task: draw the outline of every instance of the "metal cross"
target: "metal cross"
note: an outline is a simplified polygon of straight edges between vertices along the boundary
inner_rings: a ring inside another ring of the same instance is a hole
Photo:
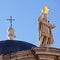
[[[10,28],[12,28],[12,21],[16,20],[14,18],[13,20],[11,15],[9,20],[8,18],[7,20],[10,21]]]

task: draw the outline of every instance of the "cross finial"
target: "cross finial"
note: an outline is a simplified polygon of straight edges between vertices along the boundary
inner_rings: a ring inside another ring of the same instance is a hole
[[[10,21],[10,28],[12,28],[12,21],[16,20],[11,18],[13,17],[11,16],[10,15],[10,19],[6,19]]]
[[[12,19],[12,16],[9,17],[11,18],[6,20],[10,21],[10,26],[8,30],[8,39],[12,40],[16,37],[14,33],[14,28],[12,26],[12,21],[16,19]]]

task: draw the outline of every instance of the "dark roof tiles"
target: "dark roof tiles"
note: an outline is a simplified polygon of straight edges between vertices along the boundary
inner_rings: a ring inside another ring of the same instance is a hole
[[[8,54],[14,52],[25,50],[29,50],[36,45],[33,45],[33,44],[22,41],[12,40],[6,40],[4,41],[0,41],[0,54],[4,54],[2,55]]]

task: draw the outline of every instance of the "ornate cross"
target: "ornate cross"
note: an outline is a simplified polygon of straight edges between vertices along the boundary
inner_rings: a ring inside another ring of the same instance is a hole
[[[12,28],[12,21],[16,20],[14,18],[13,20],[11,15],[9,20],[8,18],[7,20],[10,21],[10,28]]]

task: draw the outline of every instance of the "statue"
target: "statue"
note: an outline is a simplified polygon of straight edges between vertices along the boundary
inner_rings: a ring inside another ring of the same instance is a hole
[[[52,31],[51,30],[56,27],[55,26],[54,24],[50,24],[48,20],[47,19],[48,9],[45,5],[45,7],[43,7],[42,13],[38,20],[38,30],[39,40],[40,46],[46,47],[54,43],[53,36],[52,35]]]

